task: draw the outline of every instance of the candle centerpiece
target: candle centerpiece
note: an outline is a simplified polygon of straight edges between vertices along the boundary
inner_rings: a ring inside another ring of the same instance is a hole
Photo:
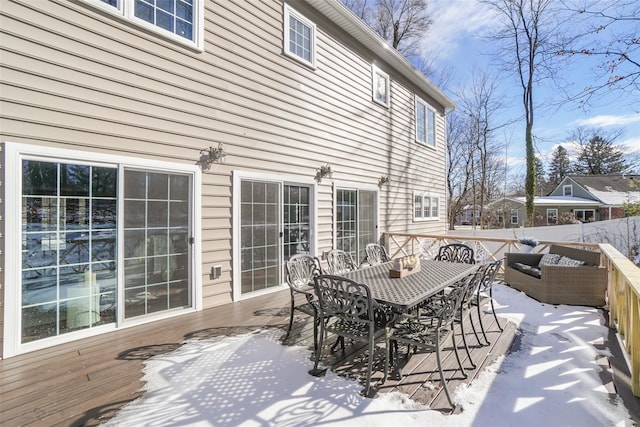
[[[389,277],[393,278],[397,278],[404,277],[410,274],[420,271],[420,260],[419,256],[415,255],[411,255],[403,257],[394,260],[391,268],[389,271]]]

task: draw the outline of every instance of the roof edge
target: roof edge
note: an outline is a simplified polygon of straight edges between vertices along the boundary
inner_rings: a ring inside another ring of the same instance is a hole
[[[456,104],[429,79],[386,41],[339,0],[303,0],[309,5],[350,34],[365,46],[388,63],[415,84],[421,87],[446,109],[452,110],[456,108]]]

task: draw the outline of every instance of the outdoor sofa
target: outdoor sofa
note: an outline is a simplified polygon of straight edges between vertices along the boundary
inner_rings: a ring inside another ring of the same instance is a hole
[[[582,305],[600,307],[605,305],[605,295],[607,287],[607,269],[601,265],[601,256],[600,252],[556,245],[550,245],[549,254],[521,253],[506,253],[504,279],[509,286],[524,292],[529,296],[541,302],[552,304]]]

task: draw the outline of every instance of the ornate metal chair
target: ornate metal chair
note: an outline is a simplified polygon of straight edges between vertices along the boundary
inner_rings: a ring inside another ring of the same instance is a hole
[[[308,315],[313,316],[314,324],[314,348],[317,349],[318,321],[319,321],[317,300],[315,298],[315,294],[313,282],[315,276],[322,274],[319,258],[304,254],[297,254],[292,256],[286,263],[286,279],[290,289],[291,302],[290,311],[290,320],[285,340],[289,337],[293,325],[294,311],[297,310]],[[302,304],[296,305],[296,296],[301,294],[305,296],[306,302]]]
[[[318,366],[325,336],[329,331],[341,337],[368,344],[368,364],[364,396],[370,396],[371,376],[376,339],[382,339],[384,343],[385,365],[382,383],[386,382],[389,355],[387,334],[388,319],[379,311],[375,309],[377,305],[371,297],[369,287],[346,278],[332,275],[320,275],[315,277],[314,283],[319,304],[320,324],[319,344],[315,354],[314,368],[309,372],[315,376],[323,375],[326,370],[319,370]]]
[[[504,331],[495,311],[494,302],[492,294],[493,284],[497,274],[501,267],[502,260],[498,260],[487,264],[482,273],[482,276],[479,281],[479,285],[476,294],[476,300],[472,302],[477,306],[477,312],[481,330],[483,337],[487,344],[491,344],[490,343],[487,337],[481,314],[481,306],[486,299],[488,299],[490,304],[492,313],[496,323],[500,331]]]
[[[408,359],[412,348],[418,349],[429,352],[435,352],[441,381],[450,405],[455,407],[449,392],[443,370],[441,356],[441,351],[446,341],[450,338],[451,340],[458,366],[464,378],[468,376],[464,370],[458,352],[454,328],[456,314],[460,312],[460,308],[467,288],[467,280],[457,286],[452,287],[450,292],[438,295],[439,302],[437,311],[431,319],[419,319],[410,315],[402,315],[390,330],[389,337],[391,352],[393,356],[392,361],[399,378],[403,377],[399,363],[398,349],[399,343],[408,345],[407,354]]]
[[[328,272],[334,275],[340,275],[346,272],[356,270],[358,267],[354,261],[350,253],[342,250],[335,249],[328,252],[327,254]]]
[[[366,257],[362,264],[373,266],[381,264],[392,260],[388,254],[384,246],[375,243],[371,243],[366,245],[365,250]]]
[[[470,247],[464,244],[458,243],[453,243],[440,247],[438,254],[435,259],[437,260],[473,264],[475,263],[474,250]]]

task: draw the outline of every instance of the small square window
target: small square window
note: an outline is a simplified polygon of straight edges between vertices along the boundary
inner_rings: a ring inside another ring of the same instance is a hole
[[[315,36],[316,26],[310,21],[287,5],[285,5],[284,14],[284,52],[291,57],[304,63],[315,68]]]
[[[389,91],[390,83],[388,75],[372,65],[372,97],[374,101],[378,103],[387,107],[389,106]]]
[[[572,196],[572,185],[563,185],[563,196]]]

